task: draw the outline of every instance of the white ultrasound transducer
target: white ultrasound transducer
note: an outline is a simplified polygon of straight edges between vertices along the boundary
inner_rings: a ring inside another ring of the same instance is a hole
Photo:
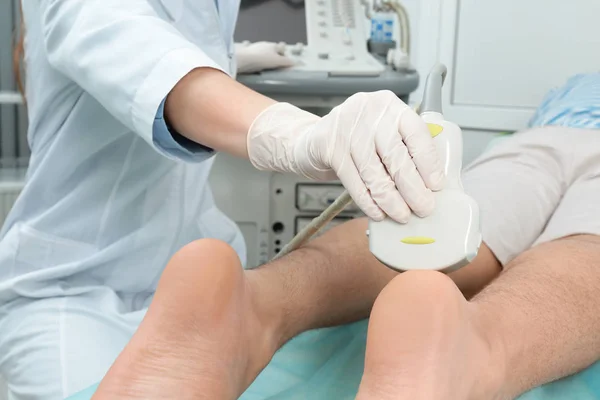
[[[462,132],[458,125],[444,119],[441,110],[441,90],[447,69],[439,63],[432,71],[427,79],[421,110],[421,115],[427,124],[443,163],[446,175],[445,185],[443,189],[434,193],[436,204],[434,212],[429,217],[421,218],[413,214],[407,224],[401,224],[387,218],[379,222],[369,220],[369,244],[370,250],[378,260],[391,268],[399,271],[418,270],[434,270],[448,273],[467,265],[477,254],[481,241],[479,208],[476,202],[464,192],[461,179],[463,148]]]

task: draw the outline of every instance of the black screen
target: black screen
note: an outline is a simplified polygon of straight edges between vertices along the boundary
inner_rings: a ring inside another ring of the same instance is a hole
[[[303,0],[242,0],[241,7],[235,34],[235,41],[240,42],[246,40],[253,42],[260,41],[285,42],[289,44],[294,44],[300,42],[306,44],[307,40],[305,11]]]

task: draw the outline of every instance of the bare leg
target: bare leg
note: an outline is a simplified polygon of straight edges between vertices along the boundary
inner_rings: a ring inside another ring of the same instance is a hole
[[[245,278],[240,262],[235,252],[227,244],[214,240],[202,240],[187,246],[177,253],[170,262],[162,276],[153,301],[142,323],[130,342],[118,358],[99,387],[93,399],[160,399],[176,397],[183,399],[234,399],[242,387],[250,383],[254,377],[269,360],[269,355],[274,351],[276,319],[258,313],[260,298],[254,298],[252,281]]]
[[[365,371],[358,398],[362,400],[410,399],[419,400],[511,399],[529,389],[578,371],[590,365],[600,357],[600,299],[597,295],[600,288],[600,237],[580,235],[540,245],[518,256],[497,279],[470,302],[465,299],[447,277],[431,272],[404,274],[394,279],[384,290],[376,301],[370,322]]]
[[[162,277],[153,302],[141,326],[102,382],[94,399],[162,399],[177,394],[180,399],[235,399],[245,390],[282,344],[304,330],[352,322],[367,317],[378,294],[397,274],[378,263],[368,250],[366,236],[366,220],[355,220],[331,231],[283,259],[253,271],[243,271],[235,253],[225,244],[212,240],[202,240],[185,247],[171,260]],[[494,277],[499,271],[497,264],[482,261],[495,260],[488,249],[483,249],[475,263],[454,274],[457,282],[467,292],[475,291]]]
[[[237,256],[228,245],[214,240],[201,240],[186,246],[173,257],[162,276],[153,301],[141,326],[108,373],[95,394],[94,399],[164,399],[176,394],[179,399],[235,399],[246,389],[283,343],[304,330],[355,321],[367,317],[378,293],[396,274],[375,261],[365,246],[365,220],[346,223],[345,228],[332,231],[286,258],[252,271],[243,271]]]

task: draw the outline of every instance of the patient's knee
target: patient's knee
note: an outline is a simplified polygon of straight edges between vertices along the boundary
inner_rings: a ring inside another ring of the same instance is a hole
[[[207,273],[211,274],[232,272],[236,274],[242,268],[239,257],[233,248],[228,244],[222,241],[214,239],[202,239],[191,242],[180,249],[171,259],[163,275],[163,278],[170,275],[175,275],[180,279],[193,279]]]
[[[186,262],[190,261],[196,263],[214,262],[214,261],[230,263],[239,263],[239,257],[233,248],[228,244],[220,240],[214,239],[199,239],[201,240],[196,240],[184,246],[173,256],[172,261],[176,260]]]
[[[397,291],[406,291],[422,293],[443,293],[447,291],[455,292],[456,288],[454,282],[446,275],[440,272],[427,270],[422,271],[408,271],[400,274],[392,280],[388,286],[390,290]]]
[[[430,308],[445,308],[453,304],[456,299],[464,300],[464,298],[455,284],[447,275],[436,271],[407,271],[394,278],[384,289],[381,293],[376,302],[375,307],[397,306],[403,304],[416,306],[417,304],[426,305]]]

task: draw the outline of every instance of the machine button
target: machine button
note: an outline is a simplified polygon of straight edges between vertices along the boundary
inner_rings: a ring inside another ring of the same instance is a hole
[[[326,60],[324,59],[329,59],[329,53],[320,53],[319,52],[318,57],[321,59]]]
[[[325,17],[327,15],[325,11],[319,11],[317,14],[322,17]]]
[[[338,198],[337,193],[331,192],[327,192],[321,199],[321,204],[322,202],[323,206],[328,207]]]
[[[406,237],[401,240],[402,243],[414,245],[420,245],[431,244],[435,242],[434,238],[419,236],[415,236],[411,237]]]
[[[328,34],[327,33],[323,31],[323,32],[320,33],[320,37],[323,38],[327,38],[328,36]]]
[[[428,123],[427,125],[430,132],[432,138],[437,136],[438,135],[443,131],[443,127],[439,125],[431,123]]]
[[[355,56],[352,54],[346,56],[346,60],[350,61],[355,60]]]
[[[327,23],[325,21],[321,21],[317,24],[322,27],[327,27]]]

